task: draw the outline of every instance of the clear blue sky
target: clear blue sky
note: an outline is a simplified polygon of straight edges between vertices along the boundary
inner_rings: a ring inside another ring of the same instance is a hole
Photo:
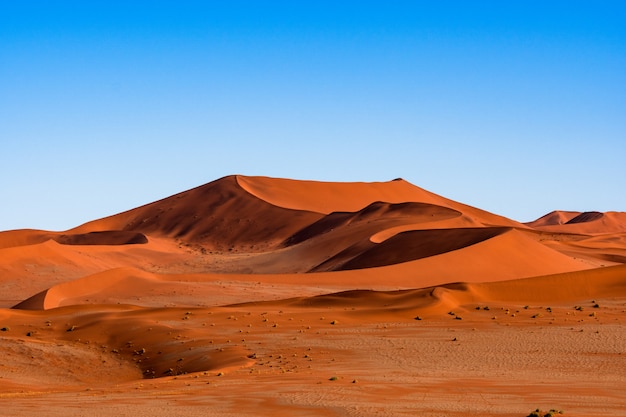
[[[157,200],[232,173],[334,181],[381,181],[401,177],[432,192],[521,221],[530,221],[554,209],[573,210],[626,211],[626,1],[253,1],[0,1],[0,230],[23,228],[64,229]]]

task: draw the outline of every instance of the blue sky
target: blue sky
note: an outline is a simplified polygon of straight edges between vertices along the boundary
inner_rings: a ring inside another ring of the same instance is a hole
[[[130,209],[233,173],[334,181],[383,181],[401,177],[432,192],[521,221],[530,221],[554,209],[573,210],[626,211],[626,23],[626,3],[622,1],[232,1],[224,2],[196,1],[38,1],[0,1],[0,230],[27,228],[64,230],[83,222]]]

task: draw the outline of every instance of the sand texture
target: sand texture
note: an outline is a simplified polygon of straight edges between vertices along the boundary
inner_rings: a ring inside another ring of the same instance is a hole
[[[65,231],[15,230],[0,232],[0,399],[4,416],[489,416],[524,417],[537,408],[562,410],[565,416],[626,416],[626,212],[554,212],[525,224],[439,196],[400,179],[376,183],[334,183],[258,177],[228,176],[188,191]]]

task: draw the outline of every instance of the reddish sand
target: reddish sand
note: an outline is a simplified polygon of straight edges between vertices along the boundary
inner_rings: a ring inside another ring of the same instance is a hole
[[[329,183],[257,177],[231,176],[141,207],[60,232],[21,230],[0,232],[0,392],[4,415],[17,416],[167,416],[347,416],[525,416],[537,408],[563,410],[567,416],[624,416],[626,407],[626,213],[554,212],[526,225],[441,197],[401,180],[377,183]]]

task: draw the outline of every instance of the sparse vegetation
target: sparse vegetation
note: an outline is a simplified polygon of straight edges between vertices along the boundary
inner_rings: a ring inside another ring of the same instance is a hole
[[[536,409],[536,410],[530,413],[527,417],[553,417],[556,415],[563,414],[565,413],[561,410],[551,409],[550,410],[546,412],[539,410],[541,409]]]

